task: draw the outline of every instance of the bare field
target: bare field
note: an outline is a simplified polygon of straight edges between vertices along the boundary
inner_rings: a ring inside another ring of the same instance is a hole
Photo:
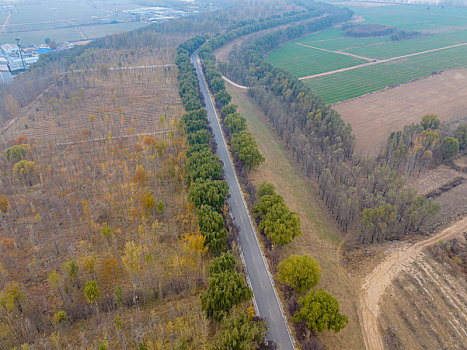
[[[449,241],[447,245],[440,243],[424,251],[418,260],[410,264],[407,270],[395,279],[392,287],[387,290],[382,302],[380,324],[383,331],[386,349],[465,349],[467,338],[467,293],[467,284],[465,276],[462,272],[462,263],[458,254],[465,257],[465,238],[461,236],[456,242],[462,242],[455,245],[451,245],[453,241]]]
[[[402,129],[404,125],[419,122],[423,115],[433,113],[437,114],[442,121],[458,120],[467,116],[467,68],[450,70],[409,83],[377,92],[368,94],[355,99],[336,104],[333,108],[338,111],[346,122],[351,123],[356,139],[356,151],[373,154],[385,143],[387,137],[393,131]]]

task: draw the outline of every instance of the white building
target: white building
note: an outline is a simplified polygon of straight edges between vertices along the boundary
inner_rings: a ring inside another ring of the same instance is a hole
[[[5,55],[13,55],[17,54],[19,50],[18,51],[18,46],[15,44],[4,44],[0,46],[2,51]]]

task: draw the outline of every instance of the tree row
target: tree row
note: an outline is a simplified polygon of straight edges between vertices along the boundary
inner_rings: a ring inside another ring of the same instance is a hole
[[[416,195],[414,191],[405,187],[397,171],[373,159],[366,159],[354,154],[354,136],[350,125],[346,124],[336,111],[325,105],[322,99],[314,95],[305,85],[290,74],[265,62],[264,55],[282,43],[309,32],[320,30],[340,21],[350,19],[351,12],[343,13],[339,11],[298,26],[298,30],[281,30],[267,34],[231,52],[230,63],[221,65],[223,72],[233,80],[252,87],[250,94],[258,103],[305,172],[317,180],[321,197],[334,216],[341,227],[346,230],[351,226],[362,242],[369,243],[393,238],[400,234],[419,227],[418,222],[422,222],[437,211],[437,206],[430,201]]]
[[[271,241],[273,245],[283,246],[291,242],[296,237],[302,235],[300,224],[300,219],[295,212],[291,212],[281,195],[277,194],[274,190],[273,185],[264,183],[259,186],[257,193],[259,200],[253,210],[259,222],[259,227]]]
[[[189,199],[194,206],[198,217],[198,223],[205,245],[210,252],[216,255],[222,254],[212,260],[209,269],[209,284],[207,289],[201,296],[202,307],[208,318],[221,323],[221,330],[217,333],[214,349],[234,349],[238,348],[255,349],[262,345],[268,346],[266,339],[266,325],[262,320],[254,316],[254,310],[251,306],[246,313],[237,311],[237,306],[250,300],[252,296],[252,291],[246,284],[244,276],[238,270],[236,259],[230,252],[225,252],[227,248],[227,235],[226,224],[222,215],[228,190],[227,183],[223,180],[222,165],[217,156],[212,151],[213,142],[209,131],[206,110],[202,107],[195,70],[190,61],[190,56],[205,39],[205,37],[197,37],[189,40],[179,47],[176,61],[179,71],[180,95],[187,111],[182,117],[181,126],[185,132],[190,146],[187,152],[186,173],[187,183],[189,187]]]
[[[237,106],[231,103],[231,96],[226,90],[224,81],[220,72],[216,65],[216,60],[215,56],[208,52],[204,51],[203,69],[211,92],[215,95],[216,105],[221,112],[221,116],[234,158],[241,167],[245,167],[249,170],[256,168],[264,161],[264,157],[259,152],[256,141],[253,135],[247,131],[247,123],[245,118],[243,118],[237,110]]]

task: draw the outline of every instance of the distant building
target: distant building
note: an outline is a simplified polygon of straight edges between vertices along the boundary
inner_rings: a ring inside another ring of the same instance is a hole
[[[50,52],[54,52],[56,51],[49,48],[43,47],[44,48],[40,48],[36,50],[36,53],[39,55],[44,54]]]
[[[58,43],[57,45],[57,49],[58,51],[71,49],[72,48],[74,47],[76,43],[72,43],[65,41],[66,42]],[[87,41],[80,41],[77,43],[82,42],[86,43],[86,44],[90,42],[90,40],[85,40]]]
[[[33,56],[31,57],[25,57],[24,59],[25,63],[29,66],[35,63],[39,60],[39,57],[37,56]]]
[[[24,57],[24,64],[23,66],[23,61],[19,58],[12,58],[8,61],[8,65],[10,69],[11,73],[18,73],[27,69],[33,64],[37,62],[39,58],[39,56],[33,56],[31,57]]]
[[[7,65],[2,63],[0,65],[0,84],[7,84],[13,82],[13,77]]]
[[[18,46],[15,44],[4,44],[0,46],[2,51],[5,55],[14,55],[18,54]]]
[[[12,74],[13,73],[17,73],[25,70],[22,60],[19,58],[13,58],[8,61],[8,66]],[[26,67],[27,69],[27,66],[25,62]]]

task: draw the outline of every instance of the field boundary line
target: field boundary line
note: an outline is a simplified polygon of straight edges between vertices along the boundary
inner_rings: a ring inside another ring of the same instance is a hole
[[[1,36],[5,30],[9,22],[11,17],[11,13],[9,13],[2,26],[0,30],[0,38]]]
[[[301,43],[295,43],[298,45],[306,47],[323,51],[333,53],[342,55],[356,58],[365,60],[370,62],[374,60],[374,58],[371,58],[354,54],[348,52],[340,51],[335,51],[317,47],[312,46]]]
[[[434,52],[446,50],[452,48],[463,46],[467,45],[467,43],[462,43],[439,48],[424,51],[405,55],[390,58],[366,63],[358,65],[326,72],[308,76],[297,78],[300,80],[307,80],[319,77],[331,75],[338,73],[352,70],[360,68],[389,62],[394,61],[401,59],[420,55]]]

